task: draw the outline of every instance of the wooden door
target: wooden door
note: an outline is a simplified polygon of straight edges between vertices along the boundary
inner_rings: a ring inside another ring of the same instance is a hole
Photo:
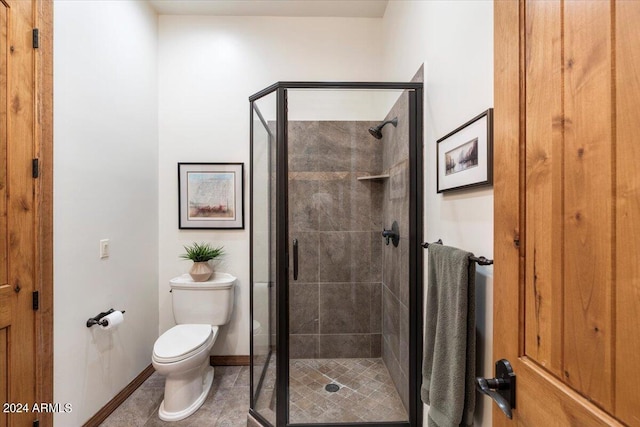
[[[43,80],[43,70],[42,58],[34,44],[34,29],[38,17],[42,16],[42,4],[33,0],[0,0],[0,402],[3,406],[0,416],[0,426],[32,426],[35,419],[51,420],[33,412],[35,403],[51,402],[51,373],[43,374],[44,367],[50,365],[51,331],[50,305],[45,316],[39,316],[33,300],[41,292],[44,277],[50,278],[50,257],[51,238],[43,239],[43,231],[50,231],[50,210],[43,211],[41,203],[43,195],[50,201],[51,191],[42,192],[42,183],[34,170],[34,160],[43,152],[46,157],[46,165],[50,166],[50,145],[43,149],[43,140],[50,142],[50,112],[44,113],[40,107],[51,102],[50,76]],[[50,185],[50,171],[48,171],[46,184]],[[46,294],[51,297],[50,282]]]
[[[495,147],[495,216],[494,359],[507,358],[512,364],[517,378],[515,420],[510,422],[498,409],[493,412],[494,426],[640,426],[640,0],[495,1]]]

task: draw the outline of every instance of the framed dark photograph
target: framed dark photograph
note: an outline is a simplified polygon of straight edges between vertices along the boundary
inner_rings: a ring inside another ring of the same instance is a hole
[[[437,192],[439,193],[479,186],[492,184],[493,172],[493,109],[488,109],[448,134],[437,141]]]
[[[244,229],[244,209],[243,204],[244,194],[244,163],[178,163],[179,203],[179,229]]]

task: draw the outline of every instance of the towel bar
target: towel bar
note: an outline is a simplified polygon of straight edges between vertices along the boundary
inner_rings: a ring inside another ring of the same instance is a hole
[[[438,239],[438,241],[430,243],[426,242],[423,242],[421,245],[422,247],[426,249],[428,248],[430,244],[443,244],[442,239]]]
[[[469,259],[479,264],[480,265],[492,265],[494,261],[483,256],[480,257],[470,256]],[[421,246],[426,249],[432,244],[443,244],[442,239],[438,239],[438,241],[430,243],[428,242],[422,242]]]

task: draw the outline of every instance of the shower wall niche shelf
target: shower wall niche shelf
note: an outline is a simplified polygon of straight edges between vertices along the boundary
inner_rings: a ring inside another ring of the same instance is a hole
[[[361,181],[366,180],[381,180],[389,178],[391,176],[387,173],[382,173],[384,174],[377,175],[365,176],[357,177],[357,180]]]

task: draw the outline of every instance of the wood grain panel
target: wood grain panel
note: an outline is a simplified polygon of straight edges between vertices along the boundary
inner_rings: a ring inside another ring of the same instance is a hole
[[[8,402],[8,380],[9,376],[8,365],[7,328],[11,322],[11,290],[8,284],[8,251],[7,244],[8,238],[7,215],[7,139],[8,135],[7,124],[7,78],[8,26],[6,5],[0,2],[0,404]],[[0,427],[8,427],[8,414],[0,413]]]
[[[563,233],[563,116],[562,87],[563,83],[561,19],[561,1],[527,2],[526,9],[526,137],[526,248],[525,307],[525,354],[558,376],[562,376],[562,339],[563,321],[562,317]]]
[[[0,328],[5,328],[11,324],[12,303],[13,295],[13,291],[8,285],[0,286]]]
[[[638,115],[640,111],[640,32],[638,26],[640,22],[640,1],[619,1],[616,7],[616,119],[616,292],[616,401],[615,412],[618,417],[629,425],[635,427],[640,426],[640,370],[639,365],[640,343],[640,176],[638,172],[640,121]]]
[[[525,427],[540,427],[544,426],[563,427],[624,427],[621,423],[593,405],[584,397],[564,386],[563,382],[551,375],[547,371],[525,359],[519,365],[517,374],[518,385],[517,394],[520,394],[517,400],[534,404],[521,405],[515,410],[518,414],[518,426]]]
[[[640,372],[638,368],[640,349],[640,219],[640,175],[637,171],[640,98],[640,2],[619,0],[565,1],[516,0],[495,2],[495,134],[514,135],[516,126],[525,126],[527,132],[520,132],[521,153],[527,161],[519,162],[524,171],[510,169],[507,162],[518,163],[515,150],[502,168],[496,161],[496,182],[526,180],[519,190],[524,194],[525,216],[521,215],[515,227],[525,231],[525,250],[520,253],[521,288],[512,283],[517,280],[518,262],[508,255],[503,258],[509,265],[494,268],[494,358],[515,357],[511,360],[518,377],[517,402],[514,419],[517,426],[640,426]],[[508,254],[510,248],[502,237],[515,226],[509,222],[523,206],[504,202],[515,197],[503,193],[516,185],[495,186],[495,254]],[[514,357],[512,348],[519,342],[500,323],[517,326],[524,335],[524,351]],[[514,71],[516,38],[525,59]],[[519,114],[500,114],[501,106],[512,106],[519,101]],[[494,410],[493,425],[511,425],[500,412]],[[518,71],[525,81],[525,90],[518,92],[513,84]],[[558,376],[555,338],[562,336]],[[505,141],[495,140],[497,154],[507,146]],[[516,12],[515,2],[520,5],[520,16]],[[520,316],[512,314],[517,305]],[[556,319],[561,308],[563,319]],[[552,347],[544,346],[549,337]],[[512,24],[519,21],[518,30]]]
[[[0,405],[8,401],[8,392],[7,388],[8,378],[8,351],[7,328],[2,328],[0,331]],[[8,415],[0,411],[0,427],[8,427]]]
[[[565,357],[564,380],[574,388],[597,404],[609,410],[613,410],[613,341],[614,335],[612,317],[612,245],[614,241],[612,197],[612,97],[611,4],[605,1],[573,2],[564,2],[565,98],[565,229],[564,240],[566,255],[564,277],[564,329]]]
[[[503,297],[494,299],[494,331],[493,358],[497,360],[503,358],[516,361],[519,355],[519,329],[515,327],[519,323],[519,260],[520,220],[518,207],[520,203],[519,161],[520,157],[520,96],[521,91],[519,30],[520,14],[518,2],[496,1],[494,5],[494,20],[495,30],[494,53],[495,57],[494,78],[495,91],[494,104],[494,274],[499,280],[494,280],[494,294]],[[493,425],[497,427],[513,425],[493,404]],[[517,412],[513,416],[517,420]]]
[[[5,5],[0,2],[0,285],[8,284],[8,260],[7,235],[8,231],[7,226],[7,191],[6,187],[7,183],[7,93],[7,55],[8,49],[7,30],[7,9]]]
[[[38,180],[37,199],[37,251],[38,257],[36,276],[37,287],[40,293],[40,308],[36,315],[37,321],[36,326],[37,356],[36,376],[37,380],[36,389],[37,402],[54,402],[53,387],[53,221],[53,2],[49,0],[40,0],[35,3],[38,10],[36,26],[40,29],[40,42],[36,54],[36,68],[37,126],[36,137],[37,155],[40,163],[40,176]],[[53,427],[53,413],[44,413],[39,416],[40,427]]]
[[[8,170],[8,216],[9,242],[8,246],[9,266],[9,285],[18,292],[14,292],[10,344],[11,342],[10,367],[11,378],[9,392],[11,401],[35,402],[35,383],[36,345],[35,341],[34,312],[31,308],[32,294],[35,283],[34,266],[36,262],[35,255],[35,233],[34,180],[31,173],[31,164],[34,154],[35,109],[34,82],[35,65],[34,60],[35,55],[32,45],[32,32],[34,21],[34,3],[30,1],[14,1],[9,2],[11,11],[9,30],[9,38],[12,48],[9,53],[8,73],[9,77],[8,108],[8,127],[9,131],[8,150],[9,165]],[[33,414],[11,415],[12,422],[21,424],[33,419]]]

